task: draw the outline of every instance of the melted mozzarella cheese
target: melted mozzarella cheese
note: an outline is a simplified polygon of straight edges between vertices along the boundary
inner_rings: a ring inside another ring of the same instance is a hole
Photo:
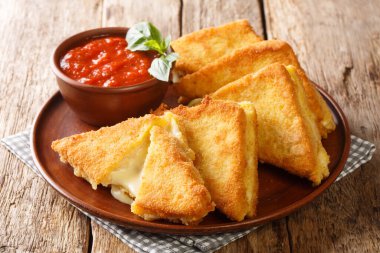
[[[123,203],[131,205],[133,203],[133,199],[130,197],[128,193],[124,191],[124,189],[119,186],[113,185],[111,187],[111,193],[114,198]]]
[[[106,184],[104,186],[111,185],[111,192],[112,196],[118,200],[123,203],[129,204],[133,204],[133,199],[137,196],[139,188],[141,184],[142,171],[143,169],[147,154],[149,145],[150,145],[149,134],[147,134],[142,142],[128,154],[119,165],[116,169],[111,172]],[[163,121],[159,125],[164,128],[180,141],[184,143],[184,138],[185,138],[180,130],[175,117],[173,113],[167,112],[161,117]]]
[[[109,183],[111,186],[111,193],[115,198],[124,203],[132,204],[131,198],[135,198],[138,192],[141,182],[141,176],[149,144],[149,136],[147,136],[144,141],[127,156],[123,160],[118,167],[118,168],[111,172],[109,178]]]
[[[166,112],[163,116],[168,123],[170,123],[166,126],[166,130],[170,132],[174,137],[181,141],[183,141],[184,138],[181,131],[180,132],[179,127],[176,121],[175,115],[174,114],[170,112]]]

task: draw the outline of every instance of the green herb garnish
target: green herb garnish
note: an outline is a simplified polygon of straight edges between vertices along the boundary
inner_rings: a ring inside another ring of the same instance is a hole
[[[178,59],[179,55],[170,51],[170,47],[171,37],[167,36],[164,40],[160,31],[152,24],[149,22],[142,22],[137,24],[136,24],[129,29],[126,38],[128,45],[127,49],[134,51],[144,51],[153,50],[159,53],[160,57],[153,60],[151,65],[148,71],[152,76],[162,81],[168,81],[173,62],[174,62]]]

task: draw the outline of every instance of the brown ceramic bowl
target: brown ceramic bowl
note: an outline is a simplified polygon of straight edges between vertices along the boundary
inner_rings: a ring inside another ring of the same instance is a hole
[[[108,27],[94,29],[82,32],[68,38],[58,45],[53,54],[51,60],[51,66],[56,77],[61,94],[67,103],[80,119],[92,125],[99,126],[113,125],[130,117],[140,116],[155,108],[160,104],[166,93],[169,84],[153,78],[144,82],[130,86],[113,88],[107,87],[97,87],[81,83],[68,77],[60,68],[60,60],[69,50],[95,38],[110,36],[116,36],[125,37],[128,29],[123,27]]]

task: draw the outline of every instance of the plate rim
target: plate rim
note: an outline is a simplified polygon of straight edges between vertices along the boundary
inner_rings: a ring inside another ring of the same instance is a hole
[[[66,192],[64,188],[57,185],[53,179],[49,175],[40,161],[37,154],[36,132],[40,121],[45,112],[58,96],[61,96],[60,92],[56,91],[41,107],[33,121],[32,130],[29,137],[32,156],[34,162],[37,168],[43,177],[45,181],[70,203],[81,211],[85,211],[91,215],[113,222],[124,227],[152,233],[162,233],[180,235],[204,235],[236,231],[255,227],[259,225],[285,217],[311,202],[320,195],[335,182],[336,178],[340,175],[348,158],[351,142],[349,125],[345,115],[340,107],[332,97],[322,88],[313,82],[319,92],[333,107],[336,111],[342,124],[344,131],[345,142],[343,151],[339,161],[334,170],[316,189],[302,198],[281,209],[276,210],[272,214],[256,219],[255,218],[238,222],[216,225],[186,226],[179,224],[167,224],[142,220],[130,220],[106,211],[95,208],[85,202]]]

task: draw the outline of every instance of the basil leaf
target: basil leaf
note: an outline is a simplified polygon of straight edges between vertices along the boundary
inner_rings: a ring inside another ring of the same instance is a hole
[[[172,63],[167,61],[165,58],[165,57],[162,56],[162,57],[154,59],[152,62],[151,66],[148,70],[148,71],[151,75],[159,80],[163,81],[167,81],[169,80],[169,76]]]
[[[148,70],[149,73],[154,77],[162,81],[166,81],[167,82],[169,80],[170,72],[173,63],[179,56],[175,53],[171,53],[165,56],[164,55],[159,58],[154,59],[152,62],[151,66]]]
[[[176,53],[171,53],[169,54],[165,57],[167,61],[172,62],[176,61],[179,57],[180,56]]]
[[[150,35],[149,28],[149,26],[147,22],[143,22],[135,25],[130,28],[127,33],[126,38],[128,45],[127,49],[131,50],[132,51],[140,50],[145,51],[150,49],[144,45],[145,42]]]
[[[131,50],[132,51],[147,51],[152,49],[150,47],[145,45],[145,41],[141,43],[136,43],[130,46],[129,43],[127,49]]]
[[[126,38],[128,45],[127,49],[134,51],[142,51],[153,50],[158,52],[162,56],[153,60],[150,67],[148,71],[152,76],[162,81],[168,81],[171,69],[174,61],[178,59],[179,55],[175,53],[168,53],[170,47],[171,37],[167,36],[164,40],[159,30],[152,24],[148,22],[141,22],[131,27],[127,33]]]
[[[170,47],[171,37],[169,34],[165,39],[164,41],[164,45],[163,46],[166,50]]]
[[[149,41],[145,41],[144,45],[151,49],[152,50],[154,50],[160,53],[160,54],[164,54],[165,52],[156,40],[147,40]]]
[[[127,49],[133,51],[137,51],[137,50],[141,51],[154,50],[160,53],[160,54],[164,54],[166,50],[165,44],[162,38],[160,31],[152,24],[148,22],[141,22],[131,27],[128,31],[126,38],[128,45]]]
[[[157,41],[160,45],[162,41],[163,41],[162,36],[160,32],[153,24],[149,23],[148,23],[150,34],[150,39]]]

